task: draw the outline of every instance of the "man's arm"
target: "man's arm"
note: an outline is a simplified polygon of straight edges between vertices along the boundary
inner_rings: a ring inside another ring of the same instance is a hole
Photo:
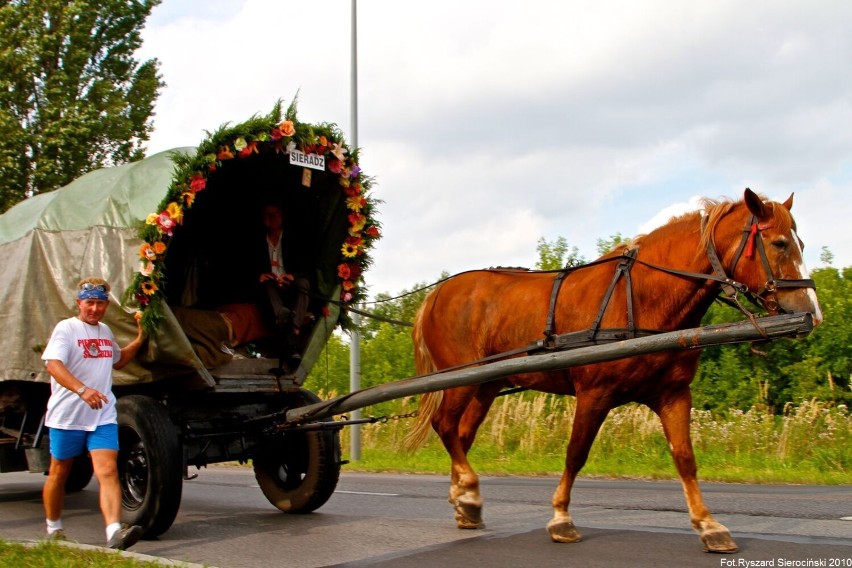
[[[114,363],[113,367],[116,371],[122,368],[129,362],[134,359],[142,345],[143,341],[143,330],[141,324],[141,312],[136,316],[137,330],[137,334],[136,338],[125,346],[120,350],[121,356],[118,362]]]
[[[46,361],[46,370],[56,381],[61,386],[76,393],[82,386],[87,388],[79,397],[88,405],[98,408],[104,402],[109,402],[106,395],[90,387],[75,377],[67,368],[61,360],[55,359],[51,359]]]

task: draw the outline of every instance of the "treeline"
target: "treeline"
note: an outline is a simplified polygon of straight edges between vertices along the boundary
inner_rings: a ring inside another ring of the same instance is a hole
[[[747,410],[755,406],[781,415],[787,405],[813,400],[835,404],[852,404],[852,301],[852,266],[840,270],[829,266],[812,271],[825,322],[804,339],[782,339],[760,343],[708,348],[703,351],[701,363],[693,385],[694,408],[714,411]],[[385,383],[415,375],[410,327],[376,319],[363,318],[361,329],[361,355],[362,387]],[[349,391],[349,348],[346,336],[334,336],[310,375],[306,386],[312,389],[344,393]],[[366,305],[367,311],[389,320],[412,322],[419,306],[428,291],[425,283],[420,283],[394,297],[385,294],[377,297],[377,303]],[[744,320],[741,312],[717,302],[704,317],[703,325]],[[569,263],[583,261],[569,250]],[[542,259],[552,252],[552,247],[539,252]],[[566,260],[563,255],[556,255],[561,262]]]

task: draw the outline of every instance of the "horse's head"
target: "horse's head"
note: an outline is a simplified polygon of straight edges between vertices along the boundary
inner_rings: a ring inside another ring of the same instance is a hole
[[[708,253],[713,257],[713,242],[718,246],[722,263],[731,279],[747,287],[751,297],[761,303],[772,315],[783,312],[809,312],[814,316],[814,325],[819,325],[823,318],[815,291],[815,285],[809,277],[803,258],[803,244],[796,232],[796,224],[790,212],[793,201],[792,195],[783,203],[764,201],[747,187],[742,203],[734,204],[724,213],[714,216],[711,212],[712,235],[708,241]]]

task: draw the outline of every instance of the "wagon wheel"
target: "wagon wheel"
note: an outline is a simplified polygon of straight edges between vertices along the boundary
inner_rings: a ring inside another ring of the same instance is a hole
[[[74,458],[69,475],[66,480],[65,485],[65,489],[66,493],[71,493],[80,491],[88,485],[93,475],[93,467],[89,453],[87,452]]]
[[[148,396],[131,395],[120,398],[117,403],[120,447],[118,461],[119,476],[122,492],[122,520],[129,524],[142,526],[145,538],[151,538],[166,532],[172,524],[179,508],[182,491],[181,449],[176,430],[172,424],[164,407]]]
[[[327,502],[336,488],[341,467],[339,434],[336,430],[302,431],[287,432],[275,439],[269,441],[260,448],[252,461],[256,479],[265,497],[276,507],[285,513],[300,514],[312,512]],[[319,402],[319,398],[309,391],[301,390],[299,394],[299,405]]]

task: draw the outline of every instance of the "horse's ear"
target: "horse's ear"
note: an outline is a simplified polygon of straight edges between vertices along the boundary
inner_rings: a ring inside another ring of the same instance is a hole
[[[750,212],[759,219],[764,219],[767,213],[766,206],[758,195],[748,188],[746,188],[744,194],[744,201]]]
[[[792,207],[793,203],[793,194],[792,192],[790,196],[782,205],[789,211],[790,211]]]

